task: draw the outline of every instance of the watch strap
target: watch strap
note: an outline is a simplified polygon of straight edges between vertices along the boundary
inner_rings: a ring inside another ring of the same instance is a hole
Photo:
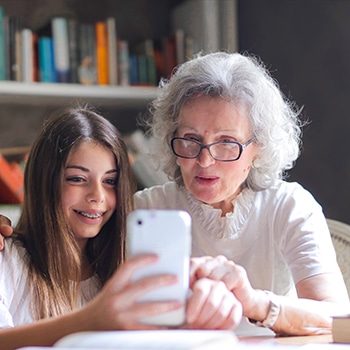
[[[281,307],[280,303],[277,296],[273,293],[269,291],[264,290],[264,292],[268,295],[270,303],[270,307],[266,319],[262,321],[258,321],[253,319],[248,319],[250,323],[254,324],[256,326],[268,328],[272,328],[275,324],[277,320],[280,313]]]

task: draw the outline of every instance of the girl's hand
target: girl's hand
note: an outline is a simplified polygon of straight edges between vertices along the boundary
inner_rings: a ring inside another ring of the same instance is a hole
[[[137,329],[155,329],[159,327],[144,324],[139,320],[143,318],[159,314],[177,309],[181,307],[181,303],[177,301],[137,302],[140,297],[150,291],[164,286],[174,284],[177,280],[176,276],[170,275],[163,275],[146,278],[135,282],[130,281],[135,270],[157,261],[157,257],[153,255],[146,255],[128,260],[120,267],[106,284],[99,295],[86,307],[94,321],[94,330]]]
[[[11,235],[13,231],[12,227],[11,226],[11,222],[7,217],[0,214],[0,249],[1,251],[4,247],[4,237],[7,237]]]

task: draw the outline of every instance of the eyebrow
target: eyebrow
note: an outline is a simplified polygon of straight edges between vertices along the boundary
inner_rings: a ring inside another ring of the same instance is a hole
[[[89,169],[82,166],[76,165],[70,165],[65,168],[66,169],[78,169],[84,172],[90,172],[90,170]],[[118,171],[118,169],[111,169],[107,171],[106,170],[105,174],[110,174],[119,172]]]

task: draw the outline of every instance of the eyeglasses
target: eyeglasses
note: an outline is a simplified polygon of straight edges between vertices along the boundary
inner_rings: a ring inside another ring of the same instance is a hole
[[[240,158],[243,151],[249,144],[255,141],[255,137],[250,138],[245,144],[233,141],[220,141],[209,144],[203,144],[195,140],[187,138],[177,137],[171,138],[171,146],[174,154],[179,157],[189,159],[193,159],[199,157],[200,153],[204,148],[208,150],[212,158],[218,161],[228,162],[237,160]]]

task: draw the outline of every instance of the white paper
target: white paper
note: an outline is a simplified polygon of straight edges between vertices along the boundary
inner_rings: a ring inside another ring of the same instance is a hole
[[[115,349],[135,349],[139,350],[154,349],[160,349],[164,350],[173,349],[179,350],[186,349],[201,349],[218,348],[227,344],[227,348],[232,348],[238,341],[236,337],[232,331],[184,330],[166,330],[152,331],[120,331],[98,332],[84,332],[68,335],[56,343],[54,347],[65,348],[70,347],[90,349],[92,348]]]

